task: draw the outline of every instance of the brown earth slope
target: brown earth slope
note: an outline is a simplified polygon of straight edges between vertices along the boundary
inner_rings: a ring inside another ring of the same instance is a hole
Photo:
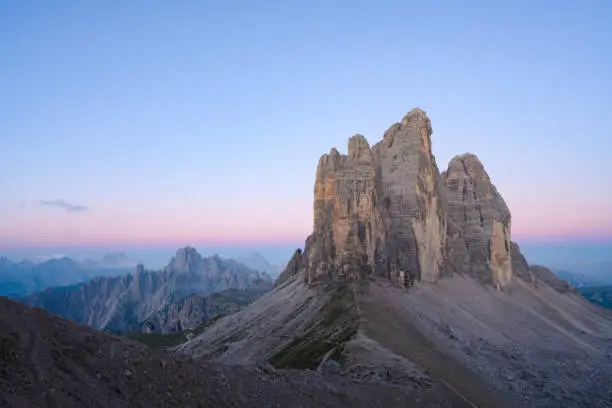
[[[50,314],[40,309],[30,308],[0,296],[0,406],[20,408],[121,407],[361,407],[471,407],[466,402],[447,396],[433,385],[428,392],[416,394],[409,389],[392,384],[355,383],[345,378],[331,374],[320,375],[313,372],[252,367],[239,367],[194,360],[153,351],[138,343],[119,337],[108,335]]]

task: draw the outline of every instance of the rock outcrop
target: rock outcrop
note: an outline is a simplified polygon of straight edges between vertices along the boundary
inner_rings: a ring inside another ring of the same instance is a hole
[[[285,282],[293,276],[297,274],[304,268],[305,262],[304,255],[301,249],[298,248],[286,266],[284,271],[280,274],[275,283],[276,287],[277,286]]]
[[[260,288],[240,289],[228,289],[222,292],[217,292],[204,296],[197,294],[193,294],[177,301],[171,302],[150,316],[142,325],[144,333],[170,333],[193,329],[214,319],[234,313],[255,300],[268,290],[270,286],[264,285]]]
[[[537,285],[539,282],[544,283],[561,293],[574,292],[576,291],[571,287],[569,283],[557,277],[549,268],[539,265],[530,265],[530,271],[532,276],[535,284]]]
[[[358,134],[350,138],[348,144],[348,155],[342,155],[334,148],[319,159],[314,190],[314,219],[313,234],[304,252],[308,254],[307,281],[311,283],[319,280],[356,277],[362,274],[378,273],[396,279],[436,281],[441,273],[445,253],[446,227],[439,172],[431,150],[431,123],[423,111],[416,109],[407,114],[400,123],[393,125],[385,134],[383,140],[371,148],[364,136]]]
[[[349,138],[347,156],[333,148],[319,159],[314,190],[314,218],[313,233],[308,239],[299,262],[290,262],[280,281],[296,273],[296,267],[301,268],[308,283],[331,280],[353,279],[374,273],[408,285],[415,281],[437,281],[440,277],[454,273],[466,274],[485,284],[500,288],[512,281],[511,226],[510,211],[478,158],[471,153],[453,157],[446,171],[440,174],[432,150],[432,125],[425,112],[415,108],[385,132],[382,140],[371,148],[363,134]]]
[[[448,259],[453,265],[455,271],[468,274],[480,281],[502,287],[512,279],[512,267],[510,249],[510,212],[505,202],[493,184],[479,159],[474,154],[465,154],[454,157],[450,162],[447,170],[443,175],[448,192],[447,193],[449,234],[447,244],[449,255]]]

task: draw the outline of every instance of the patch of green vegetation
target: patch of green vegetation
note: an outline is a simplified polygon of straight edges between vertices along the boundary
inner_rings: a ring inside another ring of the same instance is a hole
[[[352,294],[344,284],[333,289],[329,302],[320,310],[324,315],[320,321],[305,334],[295,338],[281,350],[271,357],[269,361],[276,368],[316,369],[325,355],[335,347],[339,347],[333,354],[340,358],[342,351],[342,344],[350,340],[357,333],[357,321],[354,311],[354,304]]]
[[[276,368],[316,369],[323,356],[335,345],[327,341],[323,341],[318,339],[313,339],[307,336],[298,337],[294,339],[284,348],[270,359],[270,363]]]
[[[344,345],[341,345],[334,351],[330,357],[330,359],[335,361],[339,363],[342,367],[344,366],[346,362],[346,358],[344,354]]]
[[[305,335],[295,338],[279,352],[270,359],[270,363],[276,368],[284,368],[309,369],[313,370],[317,368],[325,354],[338,345],[348,341],[356,334],[357,330],[356,326],[352,325],[340,331],[339,333],[328,340],[317,336],[312,331]],[[337,350],[334,355],[338,352]]]

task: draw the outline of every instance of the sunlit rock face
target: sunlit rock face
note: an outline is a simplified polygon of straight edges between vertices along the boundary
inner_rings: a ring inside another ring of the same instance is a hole
[[[430,119],[422,109],[413,109],[384,133],[382,140],[371,147],[363,135],[353,135],[348,142],[348,154],[341,154],[335,147],[319,158],[314,189],[314,225],[303,252],[296,253],[284,277],[303,272],[306,283],[330,280],[354,279],[373,273],[406,283],[417,281],[436,281],[447,274],[458,273],[470,275],[484,284],[502,287],[512,280],[514,263],[511,251],[511,218],[509,209],[493,184],[479,159],[473,153],[455,156],[441,175],[432,152],[432,128]]]

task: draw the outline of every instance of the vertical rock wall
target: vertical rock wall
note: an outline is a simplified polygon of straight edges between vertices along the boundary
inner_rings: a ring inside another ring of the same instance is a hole
[[[297,254],[296,262],[291,262],[286,275],[292,275],[303,269],[307,283],[332,279],[352,279],[371,273],[387,276],[391,279],[435,281],[446,272],[467,274],[486,284],[502,287],[513,278],[512,268],[518,259],[516,254],[511,254],[511,217],[507,205],[493,184],[479,159],[473,153],[454,157],[441,175],[432,152],[431,139],[432,131],[431,122],[423,110],[414,109],[385,132],[382,140],[371,148],[363,135],[355,135],[348,140],[348,155],[341,154],[334,148],[319,159],[314,190],[314,218],[313,233],[308,239],[303,253]]]
[[[510,252],[510,225],[511,217],[507,205],[492,183],[482,164],[474,154],[464,154],[453,158],[443,176],[447,189],[449,235],[447,247],[451,250],[449,258],[456,272],[469,274],[482,282],[502,286],[509,282],[512,276]]]
[[[372,153],[369,144],[362,135],[355,135],[349,139],[348,147],[349,155],[343,155],[333,148],[329,154],[322,156],[319,161],[314,191],[314,233],[317,242],[307,249],[309,253],[308,282],[324,278],[344,278],[353,273],[369,272],[371,254],[372,222],[374,211],[375,178]]]
[[[429,119],[421,109],[414,109],[407,114],[400,123],[393,125],[384,135],[383,140],[374,147],[376,168],[378,178],[377,193],[380,214],[386,233],[386,244],[378,250],[388,257],[390,277],[395,279],[401,271],[414,278],[433,281],[438,278],[443,260],[446,229],[444,214],[442,210],[439,183],[439,172],[431,151],[431,141],[432,127]]]

